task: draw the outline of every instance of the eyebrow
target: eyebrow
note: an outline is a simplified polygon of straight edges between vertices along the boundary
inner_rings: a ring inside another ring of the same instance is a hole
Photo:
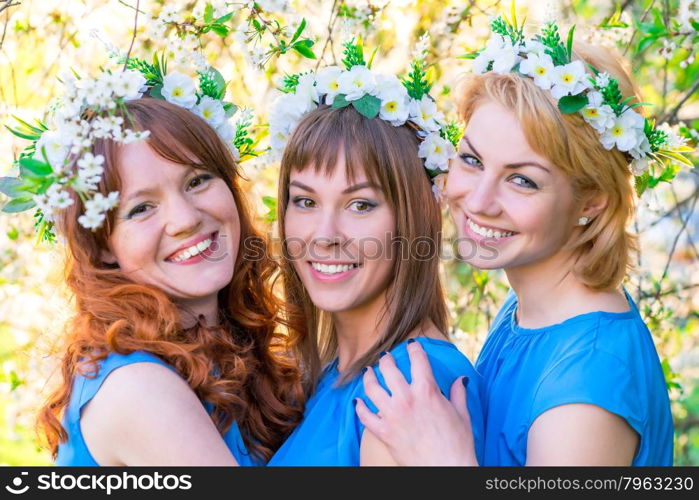
[[[159,185],[158,187],[154,187],[139,189],[141,190],[136,191],[125,198],[124,203],[126,204],[131,200],[138,197],[146,195],[151,195],[159,190]],[[195,167],[193,165],[189,165],[182,177],[183,178],[187,177],[190,173],[195,171]]]
[[[526,166],[532,166],[540,168],[544,170],[548,173],[552,173],[549,168],[537,162],[533,161],[524,161],[526,162],[512,163],[505,165],[505,168],[510,169],[515,169],[520,168]],[[476,149],[464,134],[463,139],[467,144],[470,149],[477,155],[475,156],[481,157],[480,153]]]
[[[348,194],[368,187],[369,188],[380,189],[380,187],[374,183],[368,181],[366,182],[362,182],[349,187],[342,192],[342,194]],[[298,181],[291,181],[290,184],[312,193],[316,192],[314,189]]]

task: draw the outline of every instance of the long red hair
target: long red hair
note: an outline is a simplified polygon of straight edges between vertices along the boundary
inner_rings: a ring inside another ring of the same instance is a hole
[[[271,290],[277,274],[275,264],[267,251],[267,242],[254,227],[252,217],[239,186],[241,176],[231,152],[207,123],[189,111],[167,102],[146,97],[126,104],[124,126],[150,130],[148,143],[161,157],[182,164],[192,164],[192,158],[196,158],[197,167],[210,171],[225,181],[233,193],[240,219],[240,244],[232,282],[219,292],[221,325],[211,328],[200,322],[194,327],[185,329],[181,324],[181,314],[173,300],[157,287],[136,283],[114,266],[102,262],[101,255],[114,223],[113,210],[101,229],[94,232],[85,229],[76,221],[84,208],[79,199],[61,214],[57,225],[67,244],[66,281],[75,298],[77,311],[70,324],[61,365],[63,380],[40,412],[38,424],[55,458],[60,443],[68,438],[60,419],[70,401],[72,384],[76,374],[90,374],[111,351],[124,354],[141,350],[157,355],[176,369],[201,400],[213,404],[211,417],[222,435],[236,421],[249,451],[259,458],[268,459],[300,420],[303,409],[303,395],[295,362],[287,354],[286,337],[278,332],[280,303]],[[116,166],[120,147],[110,140],[101,140],[94,145],[94,153],[105,156],[105,171],[99,189],[104,194],[121,189]]]

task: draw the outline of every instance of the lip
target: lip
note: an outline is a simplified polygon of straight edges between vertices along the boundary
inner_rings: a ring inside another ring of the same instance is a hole
[[[207,256],[214,252],[210,249],[218,240],[219,231],[214,231],[216,232],[203,234],[193,238],[173,252],[164,259],[167,263],[178,264],[192,263],[198,257]],[[182,251],[201,242],[209,238],[212,238],[212,245],[206,250],[184,261],[179,262],[175,262],[171,260],[175,256]]]
[[[307,262],[307,263],[311,273],[312,277],[318,281],[325,283],[336,283],[350,278],[358,272],[363,267],[360,263],[358,267],[353,268],[341,273],[337,273],[330,275],[324,274],[313,268],[311,260]],[[358,264],[355,262],[351,262],[323,261],[322,264],[329,265],[347,265]],[[322,263],[318,261],[312,261],[315,262]]]
[[[507,232],[513,232],[511,231],[485,225],[478,222],[464,213],[464,219],[462,223],[464,234],[467,238],[480,242],[488,242],[492,244],[497,244],[508,241],[519,234],[516,232],[512,235],[505,237],[497,238],[484,236],[479,234],[472,230],[468,223],[469,219],[479,226],[488,228],[494,231]]]

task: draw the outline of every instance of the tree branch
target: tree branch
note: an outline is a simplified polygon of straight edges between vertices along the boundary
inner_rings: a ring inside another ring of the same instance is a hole
[[[5,15],[5,19],[2,36],[0,39],[0,49],[1,51],[6,36],[8,21],[9,23],[9,10]],[[5,4],[0,7],[0,13],[10,7],[17,6],[21,3],[12,3],[11,4],[12,0],[3,0]]]
[[[135,40],[137,34],[138,20],[140,0],[136,0],[135,14],[134,19],[134,25],[133,34],[129,48],[126,56],[123,70],[126,70],[130,56]]]
[[[671,110],[659,120],[659,123],[667,122],[671,123],[675,121],[678,113],[681,108],[690,98],[695,93],[699,90],[699,80],[697,80],[691,89],[687,93],[672,110]]]

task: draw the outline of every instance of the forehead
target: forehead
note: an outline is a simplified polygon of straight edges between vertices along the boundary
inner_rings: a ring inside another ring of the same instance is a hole
[[[336,188],[343,189],[352,185],[361,183],[369,180],[363,168],[356,168],[351,171],[347,169],[343,155],[338,155],[338,161],[333,168],[318,168],[313,165],[309,165],[302,169],[295,169],[290,172],[290,181],[297,181],[310,186],[320,186],[326,188]]]
[[[124,192],[140,189],[145,186],[155,186],[160,185],[172,179],[178,178],[183,174],[183,169],[187,169],[191,165],[183,165],[164,158],[157,153],[144,141],[127,144],[120,148],[118,156],[117,167],[122,186]]]
[[[522,161],[523,157],[548,164],[547,159],[535,152],[531,147],[526,137],[522,126],[514,113],[495,101],[485,100],[476,107],[470,118],[465,131],[465,135],[482,156],[502,159],[512,163]]]

